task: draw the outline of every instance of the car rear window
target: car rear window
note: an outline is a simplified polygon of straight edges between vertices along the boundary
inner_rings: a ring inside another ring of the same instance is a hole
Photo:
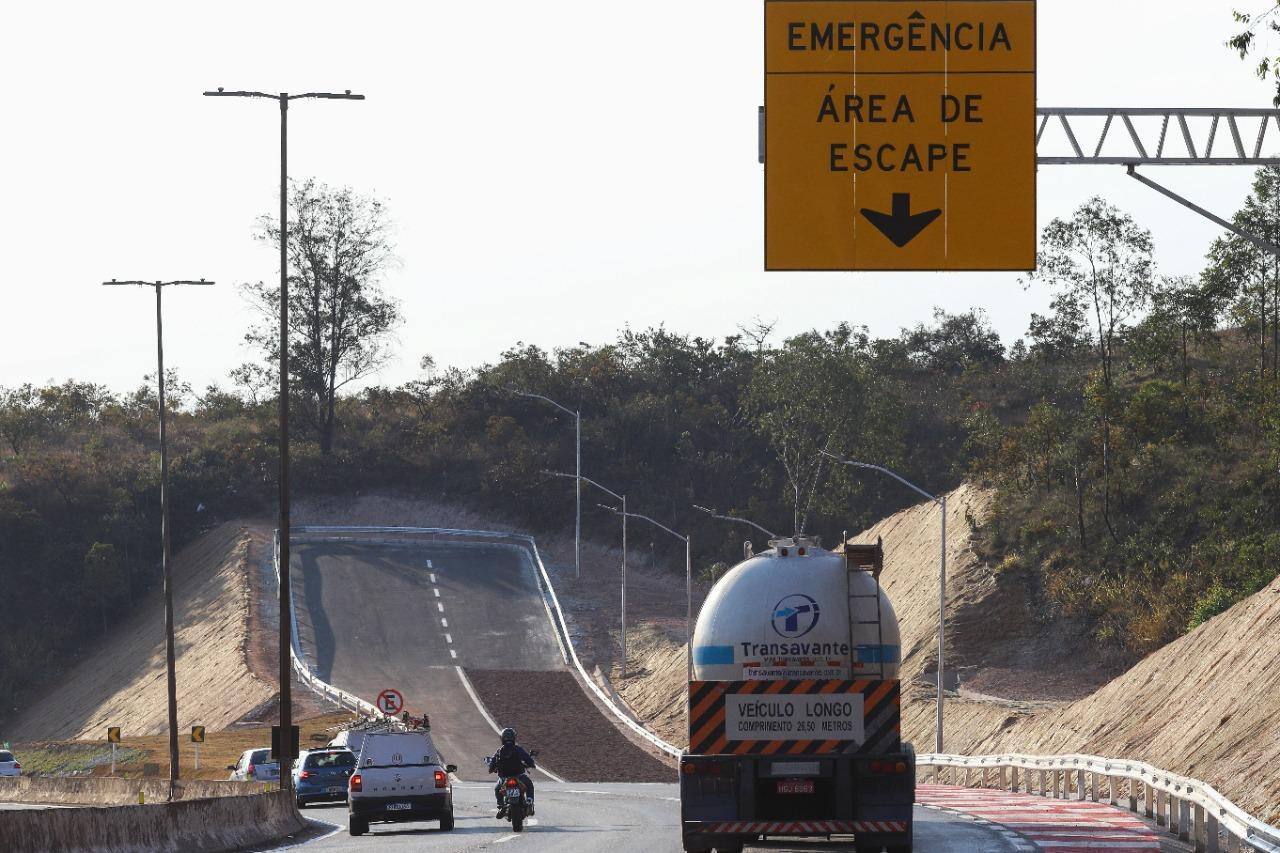
[[[262,749],[260,750],[255,750],[250,757],[250,762],[256,765],[261,764],[276,763],[270,758],[270,749]]]
[[[316,753],[308,755],[304,766],[309,769],[340,768],[353,767],[356,762],[355,756],[347,751]]]
[[[420,766],[438,763],[436,759],[437,753],[430,735],[425,732],[412,732],[414,733],[370,734],[364,741],[360,758],[360,767]]]
[[[0,762],[10,762],[15,760],[13,754],[7,751],[0,751]]]

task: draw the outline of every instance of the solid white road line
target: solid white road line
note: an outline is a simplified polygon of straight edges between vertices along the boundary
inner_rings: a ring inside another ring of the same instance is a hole
[[[518,834],[513,834],[496,839],[494,843],[502,843],[516,839],[522,837]]]

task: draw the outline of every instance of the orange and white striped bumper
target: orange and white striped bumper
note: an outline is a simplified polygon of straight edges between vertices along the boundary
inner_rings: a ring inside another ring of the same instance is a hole
[[[905,821],[800,821],[778,822],[742,821],[697,822],[685,822],[686,831],[709,834],[784,835],[815,836],[821,835],[870,833],[881,834],[900,834],[909,831],[909,823]]]

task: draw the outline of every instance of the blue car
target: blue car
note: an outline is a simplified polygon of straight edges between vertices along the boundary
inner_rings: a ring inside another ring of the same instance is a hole
[[[356,757],[349,749],[338,747],[327,747],[302,752],[293,768],[293,779],[297,805],[300,810],[310,803],[325,802],[347,802],[349,778],[356,768]]]

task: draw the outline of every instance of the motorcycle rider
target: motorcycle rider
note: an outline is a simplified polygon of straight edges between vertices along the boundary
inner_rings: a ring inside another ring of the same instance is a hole
[[[506,816],[507,806],[504,796],[504,783],[507,778],[516,777],[525,787],[528,805],[528,814],[532,816],[534,809],[534,783],[526,771],[536,766],[535,761],[528,751],[517,744],[517,735],[513,728],[507,727],[501,734],[502,745],[488,761],[489,772],[498,774],[499,778],[495,791],[498,809],[497,818],[501,819]]]

